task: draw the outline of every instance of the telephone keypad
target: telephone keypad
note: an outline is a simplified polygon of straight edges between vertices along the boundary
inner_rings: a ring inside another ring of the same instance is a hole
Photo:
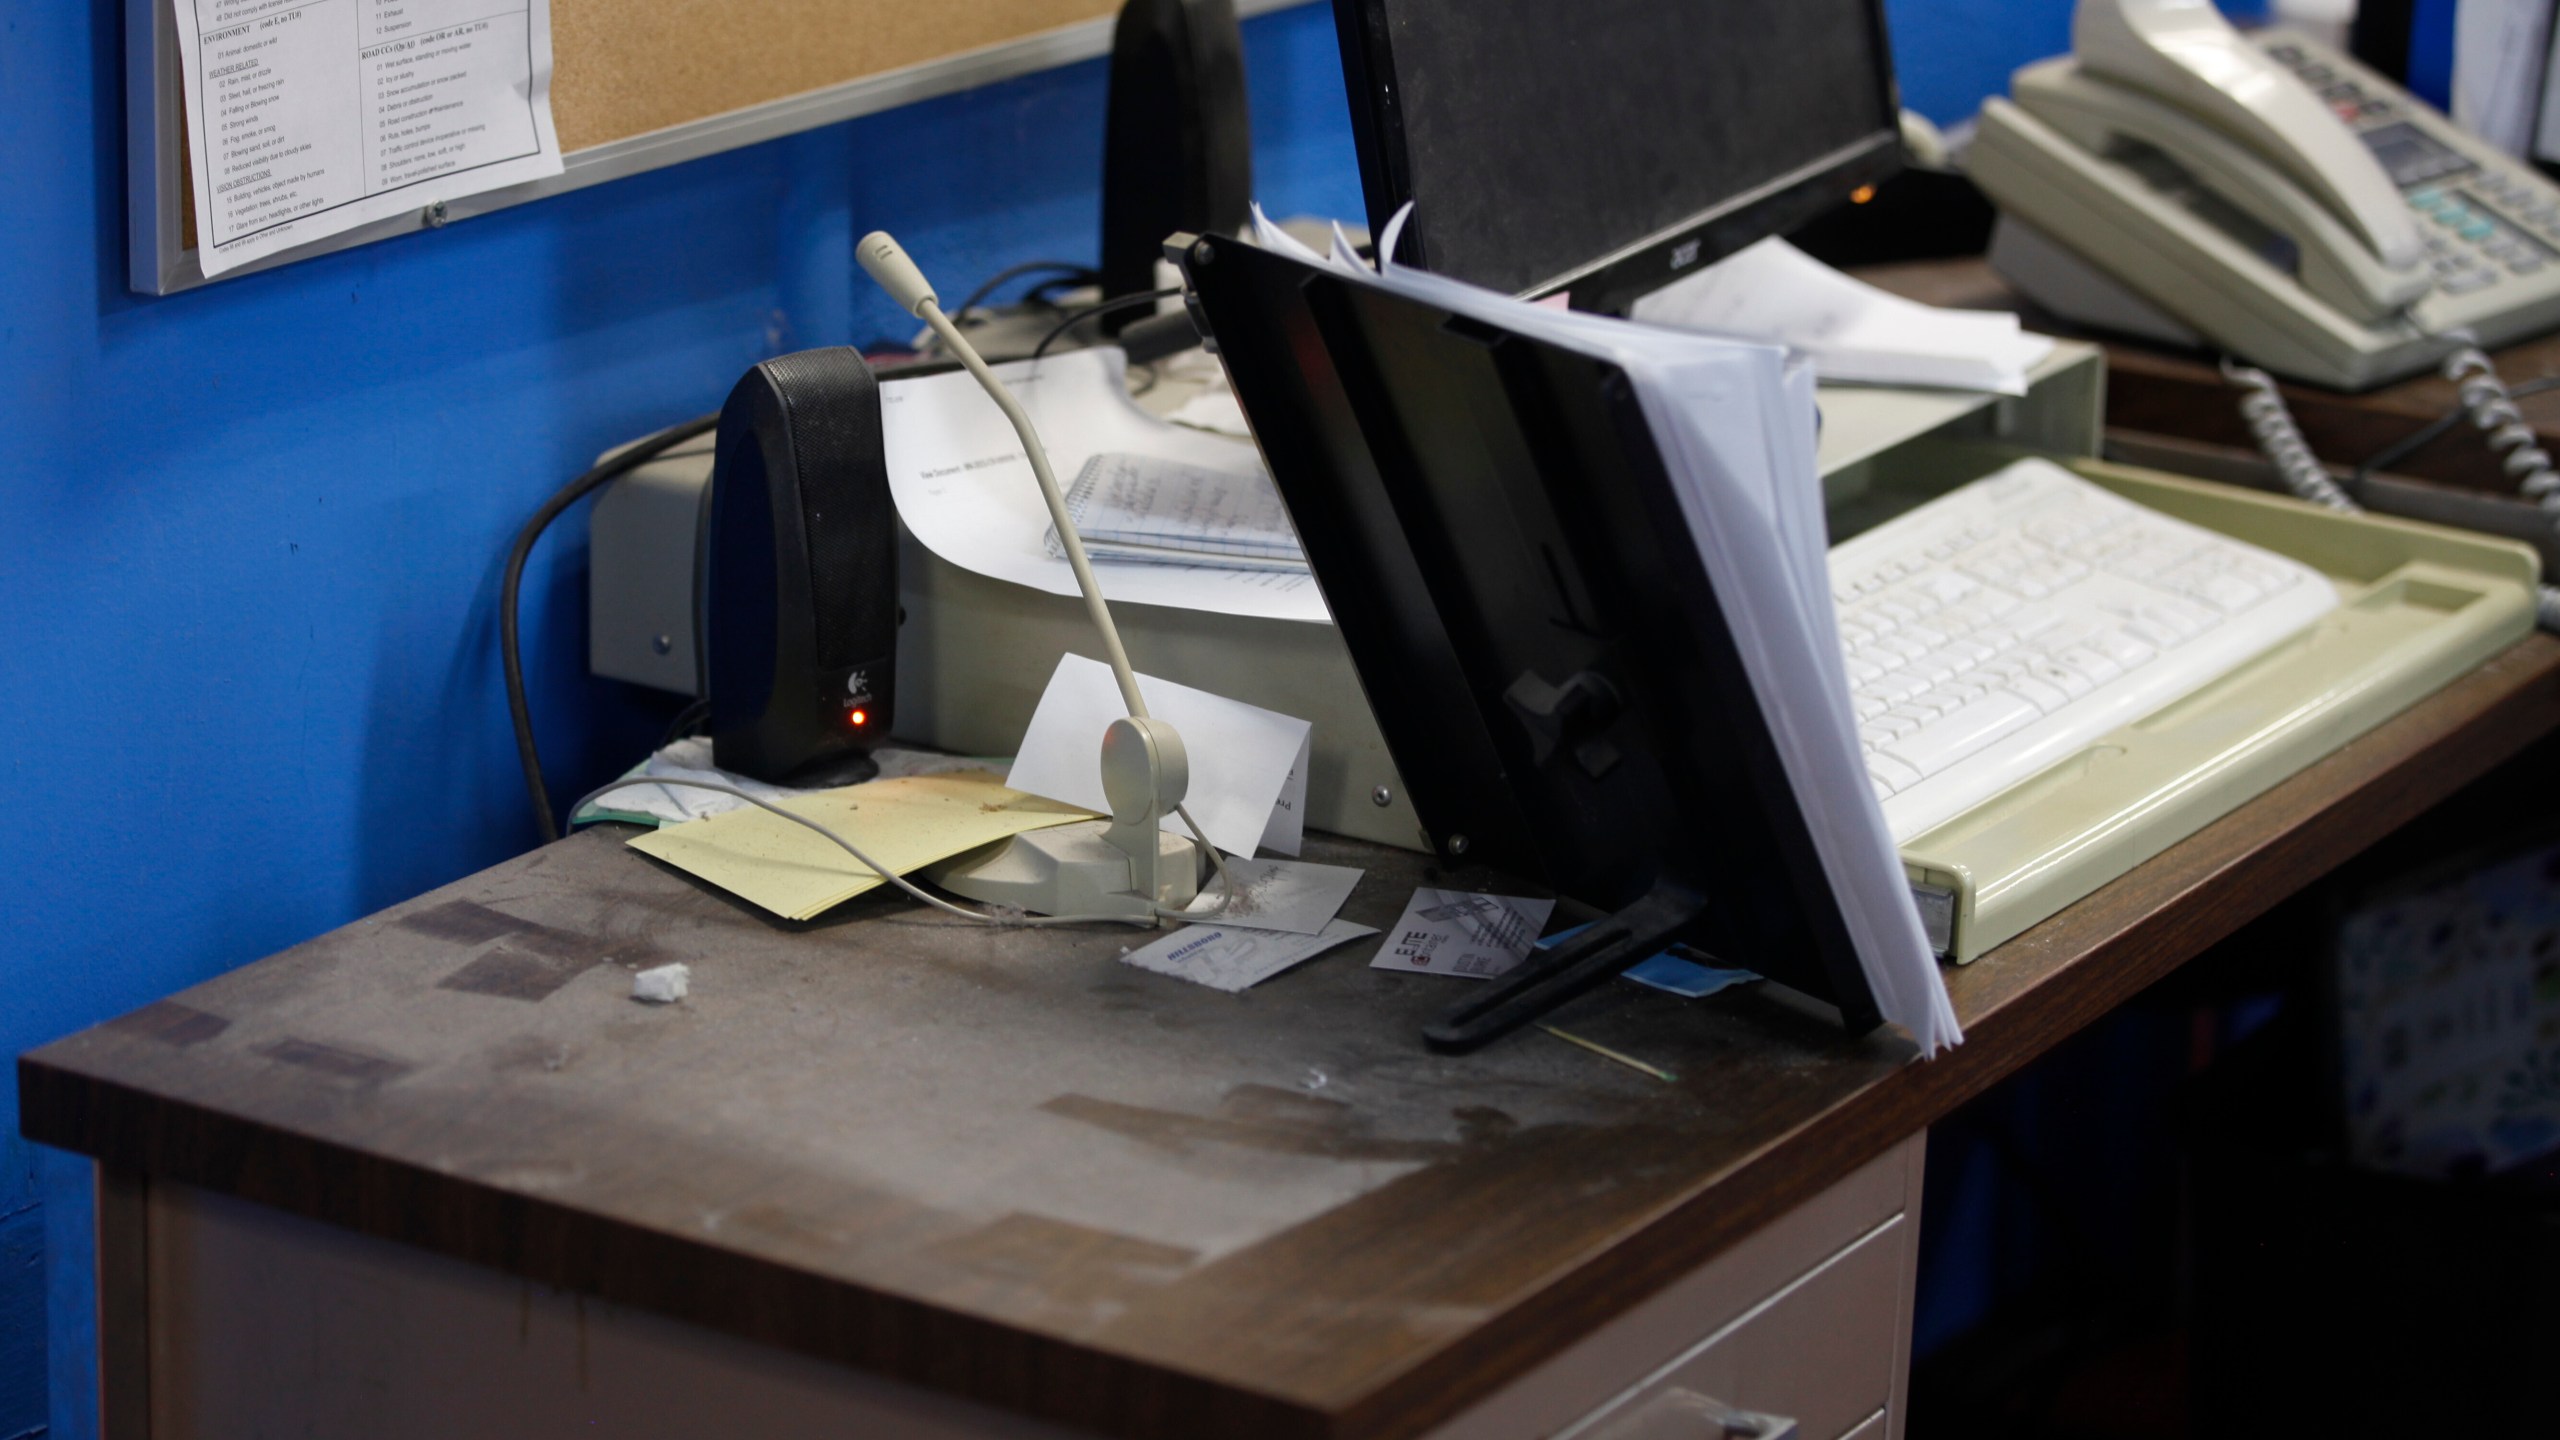
[[[2553,260],[2554,252],[2526,229],[2490,207],[2488,195],[2519,211],[2526,193],[2502,176],[2476,181],[2480,194],[2421,185],[2405,194],[2411,209],[2440,228],[2426,237],[2430,265],[2441,291],[2462,295],[2482,288],[2501,279],[2500,270],[2519,276],[2538,272]]]
[[[2329,65],[2297,45],[2269,45],[2264,52],[2299,77],[2356,132],[2399,186],[2412,210],[2427,221],[2428,263],[2441,293],[2467,295],[2498,283],[2509,275],[2528,276],[2560,262],[2560,200],[2540,177],[2491,169],[2428,133],[2408,109],[2394,104],[2387,94],[2367,91],[2350,72]]]

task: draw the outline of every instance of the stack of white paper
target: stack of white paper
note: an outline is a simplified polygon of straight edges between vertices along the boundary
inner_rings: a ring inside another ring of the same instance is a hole
[[[2050,338],[2025,333],[2014,314],[1936,308],[1890,294],[1816,260],[1774,236],[1637,301],[1631,314],[1642,322],[1784,345],[1811,357],[1822,380],[1967,389],[2024,395],[2027,372],[2054,348]]]
[[[1144,453],[1106,452],[1092,455],[1062,498],[1091,560],[1098,562],[1170,565],[1307,573],[1307,561],[1268,473],[1217,470]],[[1063,559],[1066,551],[1054,524],[1045,537],[1050,555]]]
[[[1609,362],[1628,375],[1672,481],[1879,1007],[1885,1018],[1908,1028],[1927,1055],[1962,1038],[1877,799],[1865,779],[1829,584],[1812,373],[1779,349],[1538,306],[1388,262],[1372,273],[1339,232],[1332,257],[1319,258],[1256,214],[1259,243],[1454,312]],[[1377,253],[1392,256],[1402,215],[1382,235]]]

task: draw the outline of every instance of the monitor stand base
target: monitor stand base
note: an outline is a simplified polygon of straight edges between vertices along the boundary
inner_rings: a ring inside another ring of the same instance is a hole
[[[1484,990],[1425,1025],[1424,1038],[1431,1049],[1444,1053],[1468,1053],[1530,1022],[1683,939],[1708,908],[1704,897],[1681,887],[1661,883],[1621,912],[1599,921],[1550,948],[1534,951],[1518,966],[1492,981]]]

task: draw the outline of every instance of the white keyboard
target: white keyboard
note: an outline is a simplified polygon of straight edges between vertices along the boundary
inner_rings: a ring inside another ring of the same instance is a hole
[[[1864,758],[1895,842],[1916,836],[2080,750],[2093,740],[2175,701],[2309,625],[2339,603],[2333,585],[2308,566],[2133,504],[2047,461],[2023,460],[1830,550],[1829,566]]]

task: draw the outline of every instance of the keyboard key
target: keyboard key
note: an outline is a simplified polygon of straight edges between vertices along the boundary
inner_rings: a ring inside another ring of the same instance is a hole
[[[2005,690],[2032,703],[2045,713],[2049,714],[2064,707],[2071,698],[2068,692],[2058,687],[2046,684],[2030,675],[2024,675],[2007,683]]]
[[[2071,698],[2076,699],[2089,693],[2095,688],[2093,681],[2083,673],[2067,666],[2047,660],[2033,665],[2031,672],[2033,678],[2061,691]]]
[[[1919,775],[1934,773],[2039,718],[2041,712],[2033,705],[2008,693],[1991,694],[1941,717],[1937,721],[1880,747],[1877,758],[1898,760]]]
[[[1961,639],[1948,644],[1940,653],[1956,665],[1959,673],[1965,673],[2000,654],[1998,647],[1984,643],[1976,639]]]
[[[2123,673],[2123,668],[2094,646],[2086,643],[2070,647],[2055,654],[2054,661],[2087,677],[2093,687],[2114,679]]]
[[[2262,597],[2259,588],[2237,575],[2227,573],[2201,577],[2190,593],[2228,614],[2248,609]]]
[[[1920,770],[1888,754],[1879,752],[1866,756],[1866,764],[1871,778],[1879,785],[1896,792],[1917,783],[1924,777]]]
[[[2138,614],[2124,620],[2122,629],[2118,633],[2159,649],[2173,647],[2183,636],[2182,632],[2153,618]]]
[[[2122,670],[2131,670],[2156,656],[2157,648],[2121,630],[2103,630],[2083,641],[2084,645],[2102,653]]]
[[[1891,705],[1918,694],[1929,687],[1918,676],[1897,669],[1872,684],[1860,687],[1863,693],[1869,694]]]
[[[2190,639],[2211,627],[2219,619],[2210,610],[2167,597],[2143,608],[2139,615],[2144,620],[2167,629],[2180,641]]]

